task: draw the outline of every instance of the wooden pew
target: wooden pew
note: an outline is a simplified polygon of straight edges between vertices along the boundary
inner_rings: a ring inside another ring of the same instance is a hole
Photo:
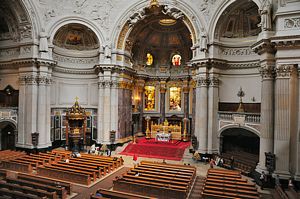
[[[22,193],[18,191],[11,190],[4,188],[0,188],[0,195],[7,196],[8,196],[15,199],[44,199],[48,198],[46,196],[42,197],[30,194],[24,193]]]
[[[56,186],[64,187],[68,194],[70,195],[72,192],[72,184],[67,182],[51,178],[44,177],[40,176],[37,176],[29,174],[22,173],[18,173],[18,174],[17,178],[20,179],[29,181],[39,183],[48,185],[58,187]]]
[[[154,199],[156,198],[144,196],[136,194],[129,193],[113,190],[99,189],[98,192],[102,194],[104,198],[108,198],[121,199]],[[92,195],[91,198],[92,199],[98,199],[101,197],[94,196],[96,195]]]
[[[37,189],[25,186],[23,186],[16,184],[8,183],[5,181],[0,181],[0,187],[6,188],[11,190],[25,192],[23,193],[28,193],[34,195],[36,195],[40,197],[46,197],[52,199],[57,199],[57,195],[56,192],[49,192],[42,190]]]
[[[25,173],[32,173],[32,168],[31,164],[27,163],[29,164],[17,162],[6,161],[2,161],[2,168],[5,169],[10,170],[17,171]]]
[[[94,169],[93,169],[83,168],[85,169],[76,166],[68,165],[67,163],[63,164],[54,163],[50,165],[45,165],[45,167],[54,169],[63,171],[67,171],[77,173],[86,174],[84,175],[89,175],[92,180],[93,178],[93,181],[96,181],[97,176],[96,172],[100,172]]]
[[[46,190],[44,191],[51,192],[56,192],[59,197],[63,199],[66,199],[67,197],[67,192],[64,187],[62,187],[47,185],[43,184],[20,179],[12,179],[8,178],[7,177],[6,182],[13,184],[18,184],[22,186],[26,186],[31,187],[35,189]]]
[[[142,184],[141,181],[135,180],[130,181],[126,181],[122,179],[120,179],[114,182],[113,190],[122,191],[131,193],[143,195],[151,197],[155,197],[165,199],[174,198],[183,199],[181,198],[186,198],[187,194],[187,192],[186,191],[181,189],[168,187],[167,185],[164,186],[160,184],[156,183],[146,184]]]
[[[91,179],[90,175],[85,172],[79,172],[69,169],[61,168],[59,169],[55,167],[47,166],[49,167],[39,166],[37,169],[37,171],[38,175],[48,177],[53,177],[57,179],[68,181],[81,184],[88,185],[91,183]]]

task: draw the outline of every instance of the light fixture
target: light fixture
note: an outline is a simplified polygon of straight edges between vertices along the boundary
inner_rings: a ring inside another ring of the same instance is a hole
[[[175,24],[176,24],[177,21],[173,19],[167,18],[163,19],[161,19],[159,20],[159,24],[163,26],[171,26]]]

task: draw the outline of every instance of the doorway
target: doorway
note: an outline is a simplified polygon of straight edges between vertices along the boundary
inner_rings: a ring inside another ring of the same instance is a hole
[[[16,146],[16,129],[15,125],[9,122],[1,122],[0,124],[1,146],[0,144],[1,148],[0,149],[3,150],[15,150]]]

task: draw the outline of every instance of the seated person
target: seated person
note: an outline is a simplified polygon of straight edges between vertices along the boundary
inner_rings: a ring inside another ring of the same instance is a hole
[[[198,151],[195,151],[194,155],[193,153],[193,160],[198,161],[202,160],[201,159],[200,155]]]

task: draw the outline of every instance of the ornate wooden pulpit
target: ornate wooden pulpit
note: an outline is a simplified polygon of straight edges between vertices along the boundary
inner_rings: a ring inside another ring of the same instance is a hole
[[[66,146],[69,146],[69,144],[72,144],[72,150],[73,152],[81,150],[79,148],[79,143],[82,139],[85,146],[86,142],[86,118],[87,118],[86,114],[85,109],[80,106],[78,102],[78,98],[76,98],[76,100],[74,104],[69,111],[69,108],[66,113],[66,118],[67,122],[66,127]]]

